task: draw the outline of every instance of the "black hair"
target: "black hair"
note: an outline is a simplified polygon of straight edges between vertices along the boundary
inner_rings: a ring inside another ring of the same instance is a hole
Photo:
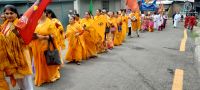
[[[115,12],[113,10],[112,14],[115,15]]]
[[[121,12],[124,12],[124,9],[120,9]]]
[[[74,16],[79,17],[81,16],[78,14],[74,14]]]
[[[102,13],[102,10],[100,9],[96,9],[101,13]]]
[[[122,9],[122,12],[126,12],[126,9]]]
[[[22,17],[23,15],[23,13],[18,16]]]
[[[17,9],[14,5],[5,5],[4,7],[4,11],[3,9],[4,13],[6,10],[9,10],[15,13],[16,15],[17,13],[17,18],[19,18],[20,17]]]
[[[76,20],[74,15],[71,17],[75,20]]]
[[[47,14],[45,15],[50,14],[51,14],[51,18],[57,18],[54,12],[50,9],[46,9],[44,12]]]
[[[92,15],[90,11],[86,11],[86,13],[88,13],[91,17]]]
[[[119,12],[119,11],[117,11],[116,13],[118,16]]]

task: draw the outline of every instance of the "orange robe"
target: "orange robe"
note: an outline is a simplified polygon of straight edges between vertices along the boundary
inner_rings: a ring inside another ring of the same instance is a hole
[[[32,74],[31,61],[31,60],[28,47],[27,46],[23,44],[23,40],[16,35],[16,34],[11,31],[14,30],[15,26],[13,25],[16,24],[18,21],[18,19],[17,19],[13,21],[15,22],[11,22],[5,21],[4,24],[1,25],[0,30],[0,42],[1,46],[0,51],[0,81],[2,81],[2,83],[0,86],[0,90],[3,90],[1,89],[2,87],[7,90],[10,90],[5,88],[8,88],[7,84],[4,78],[4,72],[9,76],[14,76],[11,78],[11,82],[16,81],[13,79],[20,79],[27,75],[31,75]],[[13,86],[15,86],[15,83],[12,83]]]
[[[127,34],[126,36],[128,29],[128,17],[126,16],[122,16],[122,41],[125,41]]]
[[[136,13],[137,15],[135,16],[138,16],[137,24],[138,26],[138,30],[141,30],[141,15],[140,11],[137,11]]]
[[[4,72],[0,70],[0,82],[1,82],[0,86],[0,90],[10,90],[9,87],[9,86],[6,80],[5,79]]]
[[[56,27],[57,31],[56,29],[56,33],[57,37],[56,35],[57,39],[58,40],[56,40],[59,47],[60,47],[59,50],[60,48],[65,49],[66,45],[65,47],[64,36],[64,29],[62,24],[58,19],[54,18],[51,20],[55,23]]]
[[[64,29],[61,22],[57,19],[55,17],[54,19],[53,17],[52,22],[55,23],[56,28],[55,32],[56,30],[56,39],[55,37],[56,44],[58,47],[58,49],[60,53],[58,54],[60,54],[62,65],[64,63],[61,52],[62,49],[65,49],[66,45],[65,47],[64,33]]]
[[[139,30],[141,27],[141,22],[140,24],[141,19],[140,18],[140,14],[137,12],[133,13],[132,12],[129,16],[130,18],[135,17],[136,20],[134,21],[132,21],[132,30],[135,31]]]
[[[86,53],[84,39],[82,34],[84,33],[83,29],[80,24],[77,23],[73,24],[69,24],[67,27],[66,37],[68,41],[68,49],[66,54],[66,58],[64,58],[70,62],[74,60],[80,62],[84,59],[86,59]],[[76,36],[76,34],[77,33],[80,35]]]
[[[118,28],[117,21],[118,23],[117,18],[113,17],[111,18],[109,18],[109,20],[110,26],[114,26],[116,29],[113,33],[114,37],[113,35],[114,43],[114,45],[117,46],[121,44],[121,39],[120,35],[121,37],[121,32],[118,32]]]
[[[100,16],[95,16],[94,19],[95,24],[94,22],[93,25],[97,33],[97,36],[99,40],[96,44],[97,44],[97,49],[99,50],[96,50],[100,53],[106,51],[106,47],[107,48],[105,44],[106,44],[105,41],[106,41],[105,38],[105,33],[107,21],[107,17],[104,15],[98,15]]]
[[[97,48],[96,44],[98,41],[97,34],[98,34],[95,29],[92,25],[94,22],[94,20],[92,19],[85,19],[85,18],[81,20],[81,24],[83,27],[84,25],[86,30],[83,34],[83,36],[85,40],[85,44],[87,57],[90,57],[97,56]]]
[[[60,78],[60,72],[58,71],[59,67],[59,65],[54,65],[48,66],[46,62],[46,57],[45,59],[44,51],[48,49],[48,40],[46,39],[36,39],[31,42],[32,50],[34,58],[34,63],[36,72],[35,75],[35,84],[36,86],[40,86],[42,84],[46,82],[51,82],[55,81],[55,80]],[[56,27],[55,25],[50,19],[46,18],[45,22],[41,24],[37,24],[39,25],[36,27],[35,33],[42,35],[51,35],[56,36],[56,31],[55,33]],[[52,49],[52,44],[50,44],[50,48]],[[55,39],[53,40],[55,41]],[[55,44],[55,42],[53,43]]]
[[[94,23],[96,31],[98,32],[102,39],[103,42],[105,39],[105,31],[107,20],[107,18],[103,15],[99,15],[101,16],[95,16],[94,18],[94,22],[96,23]]]

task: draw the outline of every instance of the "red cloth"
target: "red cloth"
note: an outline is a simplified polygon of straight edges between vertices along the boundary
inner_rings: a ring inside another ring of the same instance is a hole
[[[196,25],[196,17],[195,16],[191,16],[189,20],[189,25],[192,26]]]
[[[15,25],[17,29],[18,31],[19,29],[19,34],[20,34],[25,43],[25,44],[29,44],[31,42],[32,38],[32,36],[38,23],[38,21],[42,15],[47,6],[51,0],[37,0],[23,15],[20,19],[18,23]]]
[[[126,0],[126,5],[133,11],[138,11],[139,9],[138,3],[137,0]]]
[[[187,16],[185,18],[184,27],[187,28],[188,27],[189,19],[191,17]]]

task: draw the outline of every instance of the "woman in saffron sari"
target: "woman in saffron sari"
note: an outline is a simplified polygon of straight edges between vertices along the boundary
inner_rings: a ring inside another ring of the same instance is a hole
[[[105,32],[107,20],[104,16],[105,15],[100,14],[102,13],[100,9],[99,9],[97,10],[96,11],[96,16],[94,18],[94,22],[96,23],[93,24],[95,29],[97,33],[97,37],[98,36],[100,41],[99,42],[98,44],[97,42],[97,49],[99,49],[98,52],[99,53],[105,52],[106,51],[105,40]]]
[[[79,65],[81,64],[82,60],[86,59],[86,55],[84,54],[86,54],[85,45],[84,38],[82,34],[84,33],[84,31],[81,25],[77,23],[76,24],[75,17],[73,17],[69,19],[69,23],[70,23],[67,27],[66,37],[68,41],[68,48],[67,52],[66,57],[65,59],[70,62],[74,62],[73,61]]]
[[[62,24],[57,18],[54,12],[50,9],[46,9],[45,12],[46,12],[46,16],[50,19],[51,19],[53,23],[55,23],[56,28],[55,33],[56,31],[56,41],[55,39],[56,43],[57,47],[58,45],[58,49],[60,53],[60,56],[63,64],[63,59],[61,53],[61,51],[65,49],[64,33],[64,29]]]
[[[135,33],[136,31],[137,37],[139,37],[139,33],[138,30],[140,30],[140,22],[141,18],[140,20],[140,15],[138,11],[132,11],[132,12],[129,16],[130,20],[131,18],[132,24],[132,29]]]
[[[53,82],[60,78],[59,65],[54,65],[48,66],[46,62],[46,59],[44,53],[48,48],[48,40],[50,37],[48,36],[52,36],[53,38],[54,43],[56,46],[56,30],[55,32],[56,28],[55,23],[50,20],[50,19],[46,17],[45,13],[44,12],[40,19],[35,31],[36,34],[33,41],[31,42],[32,50],[34,58],[35,72],[36,70],[35,77],[35,84],[36,86],[40,86],[44,83],[51,82]],[[50,45],[50,49],[53,49],[52,42]],[[58,48],[57,45],[56,48]]]
[[[126,36],[128,29],[128,16],[126,16],[126,10],[121,10],[122,14],[122,42],[124,42],[126,38]]]
[[[89,12],[85,12],[85,19],[84,17],[81,21],[81,26],[85,29],[83,30],[87,30],[83,33],[83,36],[85,40],[86,54],[88,58],[90,58],[97,57],[98,49],[97,45],[98,41],[101,41],[99,40],[100,36],[99,38],[98,34],[93,25],[94,23],[93,17],[92,19],[90,12],[89,14]]]
[[[116,16],[115,17],[114,12],[109,12],[108,15],[109,13],[109,17],[108,21],[110,28],[110,35],[112,36],[113,40],[115,46],[119,46],[121,43],[120,34],[118,30],[118,25],[116,24],[118,24]]]
[[[5,74],[4,74],[5,72],[7,76],[11,77],[11,82],[14,87],[16,83],[17,80],[17,83],[20,89],[27,90],[33,90],[32,81],[32,79],[31,74],[32,76],[31,60],[29,52],[29,49],[27,45],[25,45],[23,41],[19,35],[18,31],[16,30],[15,25],[18,21],[18,19],[19,15],[15,6],[11,5],[6,5],[4,8],[4,12],[6,19],[6,21],[1,25],[0,30],[0,45],[1,43],[0,52],[0,82],[1,80],[0,90],[9,90],[8,84],[6,83],[5,78]]]

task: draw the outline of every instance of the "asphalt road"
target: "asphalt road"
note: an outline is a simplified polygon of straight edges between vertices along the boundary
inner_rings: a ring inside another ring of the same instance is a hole
[[[180,69],[184,70],[183,90],[200,90],[200,83],[199,76],[197,68],[196,63],[193,56],[193,48],[192,50],[193,44],[192,39],[189,37],[188,38],[186,46],[186,52],[181,52],[179,51],[181,39],[183,38],[183,27],[181,23],[178,28],[173,28],[171,23],[169,21],[167,27],[164,31],[156,31],[152,33],[148,32],[140,33],[140,38],[137,38],[136,35],[132,38],[127,37],[126,42],[121,46],[116,47],[111,51],[102,54],[97,57],[99,58],[92,59],[85,61],[80,65],[72,64],[66,64],[61,70],[61,79],[53,83],[44,84],[40,87],[35,87],[35,90],[171,90],[173,82],[174,74],[174,69]],[[63,51],[63,56],[64,56],[66,51]],[[187,34],[190,36],[190,32]],[[15,88],[11,90],[16,90]]]

